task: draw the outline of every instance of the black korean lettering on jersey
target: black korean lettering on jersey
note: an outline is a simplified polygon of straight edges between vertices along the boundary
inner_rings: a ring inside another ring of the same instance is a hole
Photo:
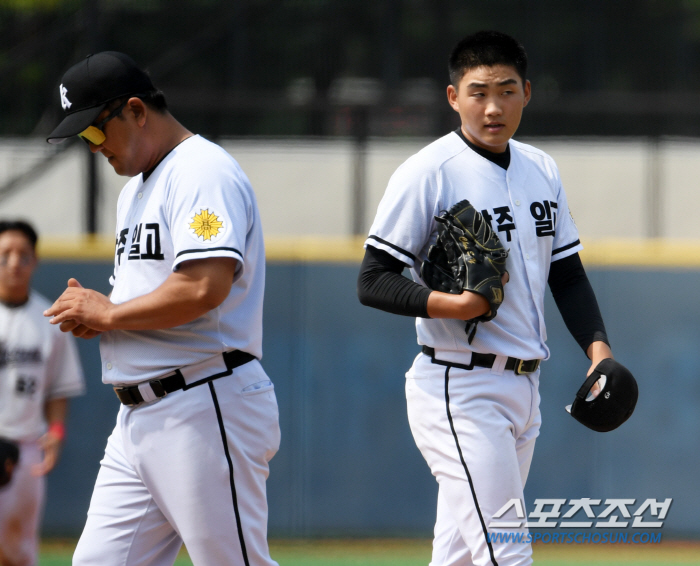
[[[515,225],[514,220],[511,214],[508,206],[501,206],[493,209],[498,225],[497,232],[506,232],[506,241],[510,242],[512,238],[510,232],[516,228]]]
[[[160,227],[158,223],[148,223],[144,224],[140,223],[134,227],[132,231],[131,244],[129,248],[128,260],[165,260],[162,250],[160,235]],[[125,251],[129,229],[127,228],[120,232],[120,235],[117,241],[117,263],[120,264],[121,256]]]
[[[539,237],[554,236],[555,234],[557,202],[545,200],[542,202],[533,202],[530,207],[531,214],[535,220],[536,234]]]
[[[135,228],[132,235],[132,242],[129,253],[128,258],[130,260],[139,260],[141,255],[140,250],[140,242],[141,236],[142,224],[138,224]]]
[[[127,243],[127,237],[129,230],[128,228],[124,228],[120,233],[116,243],[116,250],[117,264],[120,265],[121,257],[125,250],[125,247]]]
[[[509,206],[501,206],[493,209],[493,215],[491,215],[487,208],[481,211],[482,216],[493,226],[493,220],[495,215],[497,226],[496,228],[497,232],[506,232],[506,241],[512,241],[511,231],[515,230],[516,228]]]
[[[141,254],[140,259],[149,260],[147,259],[158,260],[163,260],[164,256],[161,251],[161,246],[159,224],[155,223],[145,224],[146,236],[145,251]]]

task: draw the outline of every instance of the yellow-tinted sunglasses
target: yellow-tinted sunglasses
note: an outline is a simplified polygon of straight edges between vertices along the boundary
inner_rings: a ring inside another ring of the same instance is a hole
[[[102,130],[106,123],[120,114],[128,101],[128,98],[118,107],[114,110],[104,119],[96,125],[92,125],[77,135],[87,143],[91,143],[98,146],[102,144],[107,138]]]
[[[98,146],[104,142],[106,138],[105,134],[99,129],[95,126],[91,125],[82,132],[77,135],[87,143],[91,143]]]

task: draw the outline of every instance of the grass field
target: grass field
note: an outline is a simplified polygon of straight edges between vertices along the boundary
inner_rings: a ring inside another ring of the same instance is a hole
[[[270,542],[272,557],[282,566],[427,566],[430,559],[431,543],[427,540],[401,539],[372,539],[368,540],[274,540]],[[605,566],[671,566],[700,565],[700,543],[682,542],[664,542],[660,544],[639,545],[623,544],[615,545],[571,544],[535,544],[534,549],[534,561],[537,566],[580,566],[584,565]],[[47,541],[43,544],[39,566],[70,566],[75,541]],[[192,566],[184,550],[176,562],[176,566]]]

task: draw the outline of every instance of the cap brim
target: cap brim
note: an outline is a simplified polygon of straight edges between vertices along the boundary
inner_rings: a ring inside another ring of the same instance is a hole
[[[55,144],[63,142],[67,138],[74,136],[82,132],[93,123],[106,106],[106,103],[94,107],[78,111],[66,116],[63,120],[53,131],[47,138],[47,142]]]

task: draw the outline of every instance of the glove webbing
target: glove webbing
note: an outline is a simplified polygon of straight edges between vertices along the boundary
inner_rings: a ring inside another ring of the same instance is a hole
[[[459,220],[456,216],[451,214],[444,218],[438,217],[434,218],[447,226],[446,234],[454,243],[456,249],[459,249],[460,245],[458,238],[455,233],[455,230],[463,235],[469,234],[474,245],[483,251],[486,250],[485,246],[476,240],[473,234]],[[465,328],[465,333],[468,338],[468,344],[472,344],[474,338],[476,333],[479,321],[477,320],[466,321]],[[485,222],[484,227],[487,234],[486,238],[487,242],[492,236],[493,232],[491,226]],[[507,257],[509,251],[504,251],[500,254],[494,254],[503,257]]]

